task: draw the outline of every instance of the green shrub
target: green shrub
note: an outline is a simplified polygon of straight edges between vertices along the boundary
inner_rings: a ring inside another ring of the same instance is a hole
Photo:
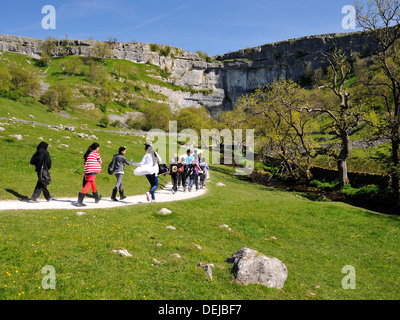
[[[109,119],[108,116],[104,115],[100,120],[100,125],[103,127],[107,127],[109,123]]]
[[[58,94],[56,90],[49,88],[42,94],[40,98],[40,102],[47,106],[49,109],[54,110],[58,108]]]
[[[301,195],[303,196],[303,197],[308,199],[312,201],[321,202],[326,202],[331,201],[331,200],[320,194],[314,193],[305,193]]]
[[[170,46],[166,46],[164,47],[159,49],[160,56],[164,56],[166,57],[170,55],[171,51],[171,47]]]
[[[40,102],[41,102],[47,106],[52,110],[57,109],[62,109],[64,110],[71,105],[72,101],[72,97],[73,93],[71,88],[67,85],[63,83],[58,83],[51,86],[42,94],[40,98]]]
[[[111,127],[115,127],[120,128],[122,125],[120,121],[118,120],[113,121],[110,125]]]
[[[324,191],[334,191],[339,189],[340,188],[340,184],[339,181],[327,182],[323,181],[323,182],[317,180],[313,180],[310,182],[310,186],[318,188]]]
[[[160,47],[156,44],[150,44],[150,49],[152,52],[156,52],[160,50]]]
[[[48,67],[48,62],[47,64],[46,60],[42,59],[33,59],[33,62],[36,67],[43,68]]]
[[[145,123],[143,127],[146,130],[156,129],[160,129],[164,131],[168,131],[169,127],[169,121],[172,121],[174,117],[172,113],[169,105],[158,103],[155,104],[144,106],[143,113],[146,119]]]
[[[338,192],[341,194],[346,196],[346,197],[351,199],[368,200],[375,198],[377,195],[381,193],[380,187],[376,185],[372,185],[364,186],[360,188],[354,188],[350,186],[352,185],[346,185]]]

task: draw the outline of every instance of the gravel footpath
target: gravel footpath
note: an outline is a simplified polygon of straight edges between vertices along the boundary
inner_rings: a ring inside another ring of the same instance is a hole
[[[144,203],[151,203],[146,200],[146,196],[144,195],[127,196],[127,198],[121,201],[113,201],[109,198],[103,198],[97,205],[94,201],[94,198],[85,197],[84,202],[87,206],[83,207],[76,207],[77,198],[57,198],[49,202],[48,202],[41,197],[37,203],[31,203],[27,201],[12,200],[6,201],[0,201],[0,211],[5,210],[43,210],[64,209],[81,210],[105,208],[113,208],[127,206]],[[161,203],[174,201],[187,200],[204,195],[206,191],[205,189],[200,189],[197,191],[187,192],[189,191],[184,192],[179,188],[178,192],[172,195],[172,184],[168,183],[164,189],[157,190],[155,194],[156,198],[156,203]]]

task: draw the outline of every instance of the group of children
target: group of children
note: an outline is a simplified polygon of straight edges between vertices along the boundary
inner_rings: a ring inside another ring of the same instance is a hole
[[[193,155],[190,149],[188,149],[186,157],[181,157],[180,161],[178,156],[170,160],[170,170],[169,170],[171,177],[173,186],[172,189],[172,193],[174,194],[178,191],[178,187],[182,186],[184,192],[188,189],[189,192],[191,192],[194,184],[195,185],[196,191],[204,188],[208,174],[209,167],[205,160],[205,158],[201,158],[201,155],[197,154],[197,150],[194,150]]]
[[[126,147],[120,147],[117,154],[113,157],[112,162],[108,168],[112,167],[110,174],[115,174],[117,181],[110,198],[114,201],[119,201],[116,197],[119,190],[121,200],[125,199],[122,183],[125,165],[133,165],[139,167],[134,170],[134,174],[138,176],[145,175],[150,184],[150,189],[146,194],[147,201],[155,202],[155,191],[158,187],[159,164],[163,161],[154,150],[151,142],[146,142],[144,150],[145,154],[141,162],[128,161],[125,157]],[[194,184],[197,192],[197,190],[204,188],[208,173],[209,168],[204,158],[199,155],[195,149],[193,154],[190,149],[187,149],[187,156],[180,159],[177,156],[170,161],[169,173],[171,176],[173,186],[172,193],[174,194],[178,191],[178,187],[182,185],[184,193],[187,189],[191,192]],[[85,206],[83,201],[88,191],[91,189],[97,204],[101,199],[97,191],[95,179],[97,174],[101,172],[102,160],[98,151],[100,147],[98,143],[92,143],[84,155],[84,168],[83,189],[78,195],[77,206]],[[37,202],[37,198],[43,193],[48,202],[54,199],[47,189],[47,185],[42,178],[42,170],[50,171],[51,165],[51,160],[49,152],[47,151],[48,143],[41,142],[31,160],[31,164],[35,166],[38,177],[38,181],[32,196],[29,202]]]

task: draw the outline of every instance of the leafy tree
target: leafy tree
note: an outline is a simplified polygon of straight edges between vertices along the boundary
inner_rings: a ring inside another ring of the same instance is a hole
[[[155,104],[144,106],[143,113],[146,119],[145,124],[143,127],[144,130],[159,129],[164,131],[168,131],[169,127],[169,121],[173,121],[173,115],[170,106],[165,104],[157,103]]]
[[[56,110],[58,107],[58,93],[55,89],[51,89],[49,88],[42,94],[39,101],[46,105],[49,109],[54,110]]]
[[[8,66],[8,71],[11,76],[10,83],[10,91],[15,91],[16,95],[14,96],[19,97],[25,95],[29,95],[33,97],[37,96],[41,89],[40,78],[36,71],[30,68],[24,68],[20,66],[15,63],[13,63]]]
[[[399,66],[400,58],[400,47],[399,43],[400,31],[400,2],[397,0],[374,0],[366,2],[360,0],[355,2],[357,14],[357,24],[365,31],[368,38],[373,40],[374,45],[370,48],[373,53],[370,63],[366,64],[364,69],[360,69],[362,81],[365,87],[365,91],[374,102],[382,107],[375,115],[370,122],[377,130],[379,134],[388,136],[391,141],[391,168],[390,172],[392,180],[392,187],[396,197],[398,205],[400,206],[400,96],[400,70]]]
[[[40,97],[40,101],[51,109],[53,110],[58,109],[62,109],[64,110],[71,105],[72,101],[72,94],[73,96],[72,90],[69,86],[63,83],[58,83],[49,87]]]
[[[44,41],[39,45],[39,49],[42,51],[41,56],[42,60],[43,60],[48,64],[51,62],[53,55],[55,48],[56,50],[57,44],[57,39],[50,36],[48,36],[45,41]]]
[[[310,180],[311,176],[310,172],[311,160],[318,155],[318,146],[312,138],[310,134],[314,130],[316,125],[314,120],[307,111],[303,108],[307,103],[308,96],[307,91],[291,80],[278,79],[264,89],[258,89],[253,93],[240,97],[235,105],[235,109],[219,117],[227,127],[233,129],[243,129],[254,128],[255,134],[258,138],[258,147],[263,154],[279,158],[287,174],[292,179],[297,180]]]
[[[347,169],[347,161],[351,154],[350,135],[360,124],[362,115],[361,104],[355,103],[356,98],[352,99],[352,89],[348,87],[347,83],[352,75],[352,65],[344,52],[335,46],[326,52],[322,53],[324,60],[328,62],[328,75],[320,80],[318,89],[322,91],[315,95],[313,101],[314,106],[305,108],[311,112],[327,115],[330,121],[328,127],[331,131],[340,141],[339,151],[332,148],[327,152],[329,156],[333,157],[337,163],[339,175],[338,179],[341,186],[348,184]]]
[[[72,103],[72,99],[73,93],[71,88],[67,85],[63,83],[58,83],[50,87],[57,91],[58,95],[58,102],[59,108],[64,109],[68,108]]]
[[[109,123],[109,119],[108,116],[104,115],[100,120],[100,125],[103,127],[107,127]]]
[[[98,62],[94,60],[90,60],[88,63],[89,67],[89,71],[87,75],[94,83],[105,85],[110,79],[109,74],[104,66],[100,65],[99,62]]]
[[[10,90],[11,84],[11,75],[8,69],[3,67],[0,67],[0,95],[3,95]]]
[[[177,119],[178,127],[178,131],[185,129],[191,129],[195,130],[199,134],[201,134],[201,129],[211,129],[211,118],[208,112],[204,106],[200,107],[192,107],[182,108],[179,112]]]
[[[97,41],[93,47],[92,50],[92,55],[101,59],[102,63],[104,63],[104,58],[112,57],[113,56],[111,44],[112,43],[108,42]]]
[[[99,88],[95,89],[94,95],[98,104],[100,105],[100,111],[105,112],[110,104],[112,100],[112,89],[108,84],[104,84]]]
[[[77,56],[73,56],[65,60],[60,63],[60,66],[67,74],[72,75],[78,75],[82,73],[82,69],[83,65],[81,58]]]

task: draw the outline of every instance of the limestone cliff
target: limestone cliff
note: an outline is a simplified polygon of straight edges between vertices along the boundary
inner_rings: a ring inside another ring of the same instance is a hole
[[[203,105],[214,114],[220,111],[232,109],[239,96],[268,84],[275,78],[282,76],[288,79],[300,80],[304,75],[305,68],[309,66],[314,70],[324,65],[320,57],[320,53],[329,49],[333,43],[350,54],[356,52],[367,56],[369,48],[366,39],[362,33],[350,33],[348,34],[332,34],[313,36],[279,42],[241,50],[214,57],[212,63],[207,63],[197,54],[177,48],[170,48],[168,54],[161,54],[161,49],[166,49],[166,45],[156,45],[157,51],[149,43],[128,43],[118,42],[113,44],[113,51],[114,58],[127,60],[137,63],[150,63],[170,72],[169,81],[177,85],[192,89],[188,91],[176,91],[163,87],[153,86],[153,90],[168,96],[171,106],[177,107],[198,106]],[[40,44],[43,40],[6,35],[0,35],[0,50],[20,53],[35,58],[40,58],[41,53]],[[73,55],[90,56],[92,48],[96,42],[88,40],[59,40],[54,55],[60,55],[63,49],[68,54]]]

